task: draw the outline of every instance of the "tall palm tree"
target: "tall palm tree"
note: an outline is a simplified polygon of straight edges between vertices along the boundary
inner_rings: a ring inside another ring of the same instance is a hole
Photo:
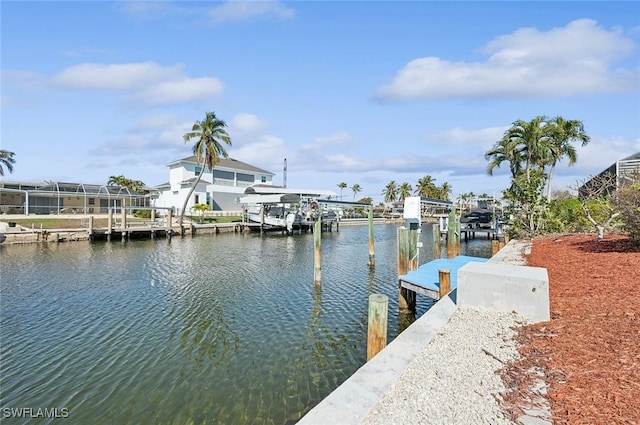
[[[212,170],[215,164],[219,162],[220,157],[227,158],[228,154],[223,145],[224,144],[231,146],[232,143],[230,137],[225,129],[226,125],[224,121],[217,118],[214,112],[207,112],[204,120],[195,122],[191,131],[182,136],[186,144],[193,139],[197,139],[192,149],[196,158],[196,162],[202,164],[201,169],[188,194],[185,199],[178,222],[182,226],[185,212],[189,199],[195,190],[201,179],[202,175],[206,169]]]
[[[384,196],[384,202],[387,203],[392,203],[396,201],[397,199],[397,193],[398,189],[395,181],[390,181],[386,186],[382,193]]]
[[[416,194],[423,197],[433,197],[436,187],[434,182],[435,180],[430,175],[426,175],[420,179],[419,179],[415,193]]]
[[[15,160],[14,157],[15,153],[10,151],[4,150],[0,150],[0,176],[4,176],[4,167],[11,173],[13,172],[13,164],[15,164]]]
[[[556,165],[566,156],[569,160],[568,166],[574,165],[577,160],[577,153],[572,143],[579,141],[584,148],[590,141],[590,136],[585,132],[583,123],[578,120],[566,120],[560,116],[558,116],[548,121],[552,128],[551,141],[550,145],[548,163],[550,167],[547,184],[547,200],[550,201],[551,197],[551,182]]]
[[[342,182],[337,185],[340,189],[341,190],[340,195],[340,200],[342,200],[343,199],[342,194],[343,189],[347,188],[347,183],[343,182]]]
[[[524,159],[525,163],[524,167],[526,175],[527,182],[530,182],[530,171],[533,166],[542,166],[548,157],[551,144],[551,138],[553,130],[552,126],[548,125],[546,116],[537,116],[529,122],[518,120],[513,123],[512,127],[507,130],[503,138],[515,144],[515,149],[520,153],[520,157]]]
[[[355,197],[357,193],[361,192],[362,190],[361,186],[358,184],[354,184],[351,188],[354,194],[353,196],[353,200],[355,201]]]
[[[450,183],[446,182],[444,182],[438,189],[439,195],[439,199],[448,201],[452,192],[452,187]]]
[[[504,162],[508,162],[513,179],[520,173],[523,160],[521,149],[517,142],[506,137],[506,132],[502,139],[495,143],[492,149],[485,153],[485,159],[490,161],[487,170],[488,175],[493,175],[494,169],[499,167]]]
[[[411,196],[411,194],[412,188],[410,184],[406,182],[403,182],[398,189],[398,197],[400,201],[404,201],[406,198]]]

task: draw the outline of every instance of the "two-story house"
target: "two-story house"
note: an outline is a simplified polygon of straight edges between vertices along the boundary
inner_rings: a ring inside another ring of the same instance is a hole
[[[255,185],[273,185],[273,173],[231,158],[222,158],[212,169],[206,169],[201,179],[189,200],[186,209],[187,213],[196,204],[208,204],[212,211],[238,211],[242,209],[235,199],[243,195],[247,187]],[[178,213],[183,205],[185,199],[202,168],[202,164],[197,162],[195,156],[191,156],[166,164],[169,168],[169,182],[154,187],[159,191],[153,205],[159,207],[174,207]]]

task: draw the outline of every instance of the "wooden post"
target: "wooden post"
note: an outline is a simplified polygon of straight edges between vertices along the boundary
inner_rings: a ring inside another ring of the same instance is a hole
[[[94,216],[90,216],[89,219],[89,240],[92,241],[94,240]]]
[[[107,236],[107,241],[111,241],[111,236],[113,228],[113,210],[110,206],[110,208],[108,208],[108,217]]]
[[[492,240],[492,256],[496,255],[498,252],[500,248],[499,247],[499,241],[497,240]]]
[[[321,265],[322,261],[321,252],[321,236],[322,232],[321,227],[322,223],[321,214],[320,208],[319,207],[317,217],[314,225],[315,227],[313,232],[314,234],[314,281],[315,285],[321,285]]]
[[[439,269],[439,299],[440,299],[447,295],[451,291],[450,282],[450,271],[447,269]]]
[[[505,244],[504,241],[499,241],[498,249],[501,250],[503,247],[504,249]]]
[[[190,222],[190,234],[193,238],[195,232],[194,223],[192,222]]]
[[[126,214],[125,203],[125,199],[122,199],[121,204],[121,229],[123,232],[124,234],[124,230],[126,229]]]
[[[504,241],[505,245],[509,243],[509,235],[505,233],[504,237]]]
[[[166,232],[168,240],[171,241],[172,233],[173,209],[174,208],[170,208],[167,213],[165,227],[166,225]]]
[[[398,256],[397,259],[397,270],[398,276],[404,275],[408,272],[410,259],[409,254],[410,249],[409,246],[409,229],[403,226],[397,229]],[[406,295],[406,290],[403,289],[398,280],[399,310],[402,312],[410,312],[408,301]]]
[[[455,208],[450,211],[448,218],[447,241],[447,258],[451,259],[456,256],[456,235],[455,235],[457,228],[455,218],[456,217]]]
[[[461,223],[457,222],[456,225],[456,255],[460,255],[461,249]]]
[[[387,327],[388,305],[388,297],[381,294],[372,294],[369,296],[368,317],[368,330],[367,353],[367,362],[372,358],[387,345]]]
[[[434,259],[441,259],[440,244],[441,237],[440,232],[440,228],[438,223],[433,223],[432,226],[433,245]]]
[[[150,218],[152,222],[155,222],[156,218],[156,213],[155,209],[151,209],[151,218]]]
[[[374,241],[373,218],[373,204],[369,208],[368,220],[369,224],[369,260],[368,264],[370,269],[375,268],[375,248]]]

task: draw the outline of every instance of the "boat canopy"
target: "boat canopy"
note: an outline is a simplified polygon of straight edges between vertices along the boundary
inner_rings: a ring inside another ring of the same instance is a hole
[[[296,194],[290,194],[283,194],[253,195],[248,195],[237,198],[237,202],[243,204],[266,204],[289,203],[296,203],[300,202],[300,196]]]
[[[338,195],[334,192],[329,190],[311,189],[294,189],[268,185],[255,185],[246,188],[244,193],[248,195],[251,194],[260,194],[264,195],[269,194],[295,194],[300,196],[317,198],[322,197],[330,197],[334,198]]]

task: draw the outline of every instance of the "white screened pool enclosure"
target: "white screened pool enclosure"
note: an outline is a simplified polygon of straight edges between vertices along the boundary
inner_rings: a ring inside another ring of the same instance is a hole
[[[123,206],[123,201],[126,207],[149,207],[152,194],[139,194],[123,186],[57,182],[41,183],[8,182],[0,180],[0,214],[107,214],[109,207],[117,211]]]

